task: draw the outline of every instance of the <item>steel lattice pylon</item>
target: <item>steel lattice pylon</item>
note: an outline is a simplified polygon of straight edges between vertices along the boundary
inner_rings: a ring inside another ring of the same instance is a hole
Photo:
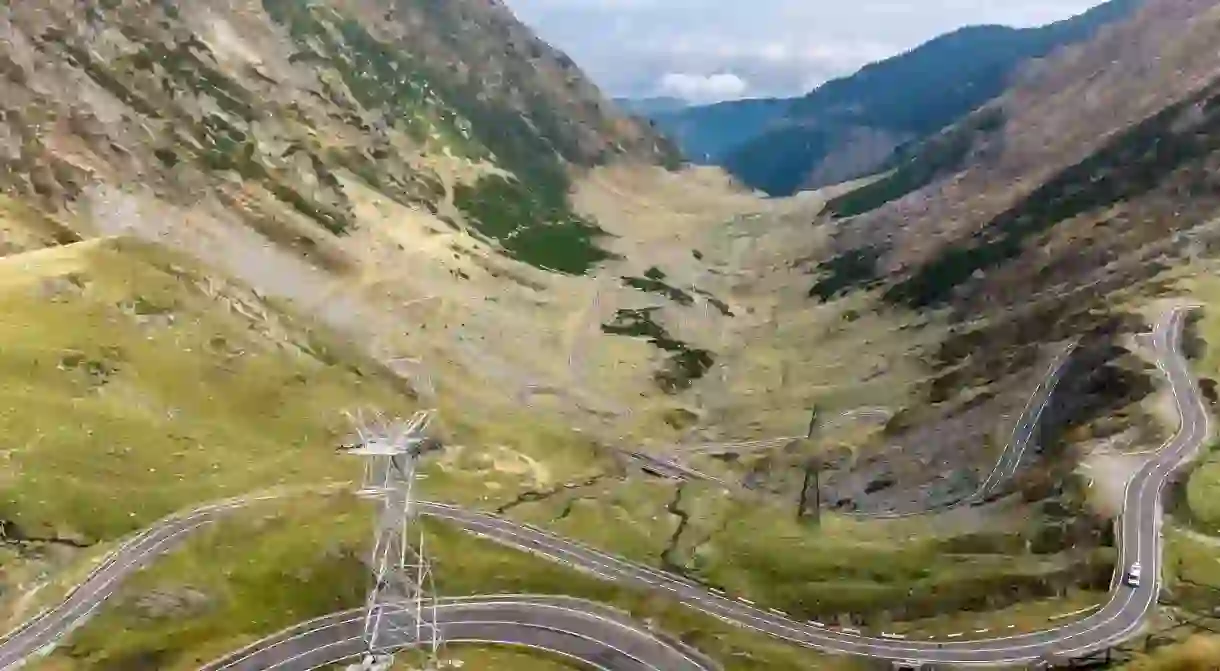
[[[347,667],[352,670],[384,670],[392,666],[394,649],[410,644],[424,653],[426,670],[438,667],[441,643],[436,624],[436,599],[430,566],[424,551],[424,542],[416,508],[414,487],[419,460],[433,448],[425,433],[431,418],[431,411],[419,411],[408,421],[386,419],[380,412],[348,413],[356,429],[358,443],[348,448],[346,453],[367,457],[367,463],[359,495],[380,501],[370,565],[373,580],[366,602],[363,635],[366,654],[360,663]]]

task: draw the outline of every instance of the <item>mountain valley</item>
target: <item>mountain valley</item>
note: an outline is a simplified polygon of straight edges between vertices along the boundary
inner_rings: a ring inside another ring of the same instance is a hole
[[[838,130],[877,149],[845,168],[784,171],[808,191],[766,199],[717,167],[685,164],[665,128],[621,115],[569,57],[540,40],[498,0],[41,0],[0,3],[0,280],[5,484],[0,605],[13,634],[0,641],[0,655],[34,619],[170,513],[238,496],[232,511],[186,532],[113,585],[82,619],[27,661],[30,669],[196,669],[294,624],[364,604],[373,504],[352,494],[361,472],[346,411],[374,407],[401,418],[429,408],[437,453],[422,465],[421,499],[495,516],[522,534],[541,530],[634,563],[656,585],[672,579],[803,624],[894,641],[965,643],[1041,631],[1061,618],[1102,609],[1125,551],[1114,529],[1124,499],[1095,482],[1104,471],[1130,476],[1132,461],[1185,427],[1161,348],[1147,336],[1176,306],[1202,304],[1185,327],[1185,356],[1211,404],[1220,374],[1220,284],[1215,279],[1217,34],[1220,6],[1215,0],[1149,0],[1138,8],[1114,2],[1011,80],[900,137]],[[540,541],[504,540],[504,529],[455,524],[437,512],[421,522],[442,596],[567,595],[615,607],[661,638],[673,637],[725,669],[869,669],[890,657],[834,655],[691,605],[676,588],[604,579],[610,563],[581,563]],[[1207,435],[1197,469],[1171,486],[1158,633],[1119,647],[1133,670],[1209,654],[1214,571],[1219,459]],[[542,656],[453,644],[452,651],[500,668],[542,668]]]

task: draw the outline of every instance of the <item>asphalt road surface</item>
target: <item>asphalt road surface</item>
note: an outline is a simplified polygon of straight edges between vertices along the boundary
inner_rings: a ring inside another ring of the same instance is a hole
[[[507,595],[444,600],[435,610],[436,631],[446,643],[476,643],[509,645],[543,650],[572,659],[598,671],[711,671],[717,667],[697,653],[661,640],[621,613],[580,600],[566,598]],[[362,639],[363,609],[355,609],[307,621],[202,667],[202,671],[305,671],[358,658],[365,652]],[[400,611],[389,615],[392,629],[385,641],[387,650],[415,646],[418,639],[429,640],[431,631],[426,625],[418,627],[410,614]]]
[[[1211,431],[1204,403],[1179,349],[1184,310],[1179,307],[1158,321],[1151,338],[1158,365],[1169,381],[1181,419],[1179,431],[1157,451],[1128,483],[1120,532],[1121,552],[1120,573],[1137,560],[1143,565],[1145,579],[1135,590],[1117,582],[1110,602],[1088,617],[1037,633],[965,642],[906,641],[887,637],[870,637],[813,623],[804,623],[647,566],[639,565],[549,533],[496,516],[437,503],[424,504],[424,512],[501,543],[516,547],[602,578],[654,589],[692,608],[738,625],[825,652],[891,659],[966,665],[1004,665],[1025,663],[1052,656],[1074,656],[1112,645],[1134,635],[1157,600],[1161,564],[1160,495],[1172,472],[1194,456]],[[643,640],[644,630],[568,608],[560,612],[551,604],[515,601],[505,606],[503,597],[488,597],[484,600],[448,606],[445,633],[456,638],[545,647],[583,660],[596,668],[701,668],[675,666],[675,653],[696,664],[694,658],[671,647],[665,651]],[[232,500],[169,519],[127,542],[63,602],[0,640],[0,670],[9,669],[52,643],[79,624],[113,592],[119,581],[169,548],[184,535],[248,500]],[[305,623],[286,635],[307,642],[275,646],[276,638],[242,653],[260,655],[258,665],[240,668],[304,669],[351,643],[352,630],[342,625],[343,614],[335,614],[318,625]],[[605,655],[594,660],[586,659],[589,654]]]
[[[291,489],[283,492],[253,495],[211,503],[187,512],[173,515],[131,537],[103,559],[94,570],[57,605],[32,618],[0,639],[0,671],[16,668],[27,658],[57,641],[88,618],[121,584],[123,580],[185,541],[192,532],[221,518],[231,512],[258,502],[282,497]],[[337,489],[348,483],[308,489],[311,493]]]

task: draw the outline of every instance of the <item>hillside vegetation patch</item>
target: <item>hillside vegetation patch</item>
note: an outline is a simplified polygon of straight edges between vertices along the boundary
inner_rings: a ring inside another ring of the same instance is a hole
[[[498,175],[482,176],[475,185],[458,184],[455,188],[454,201],[475,231],[487,238],[497,241],[510,256],[535,267],[571,275],[584,275],[600,263],[616,257],[597,245],[597,239],[607,234],[595,224],[571,212],[565,204],[549,203],[521,182]]]
[[[673,338],[665,328],[655,322],[653,316],[659,308],[619,309],[611,322],[601,325],[602,333],[647,339],[654,347],[668,354],[664,366],[654,373],[654,379],[660,388],[667,393],[675,393],[687,388],[696,380],[702,378],[715,362],[714,354],[710,351],[693,347],[682,341]]]

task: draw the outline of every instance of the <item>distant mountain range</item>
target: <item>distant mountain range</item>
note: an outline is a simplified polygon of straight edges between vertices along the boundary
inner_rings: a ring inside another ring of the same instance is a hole
[[[618,101],[623,109],[647,118],[679,144],[689,161],[722,165],[745,184],[777,196],[848,180],[895,166],[901,156],[911,156],[910,148],[1003,93],[1020,67],[1061,47],[1089,40],[1101,27],[1131,15],[1144,0],[1111,0],[1080,15],[1040,27],[1019,29],[997,25],[969,26],[941,36],[903,54],[867,66],[851,76],[833,80],[798,98],[741,100],[702,106],[684,106],[679,100],[664,98],[636,101]]]
[[[792,100],[763,98],[731,101],[714,104],[667,109],[651,113],[632,112],[652,119],[655,125],[677,143],[689,161],[701,164],[721,164],[732,151],[761,135],[785,115],[791,104]]]
[[[677,112],[693,106],[690,102],[680,98],[664,96],[635,99],[629,98],[614,98],[613,102],[617,105],[620,111],[633,115],[650,118],[656,115]]]

